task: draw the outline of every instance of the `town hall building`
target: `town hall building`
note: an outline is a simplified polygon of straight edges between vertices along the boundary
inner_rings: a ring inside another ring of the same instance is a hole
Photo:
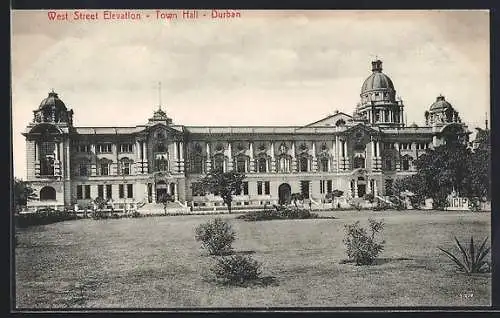
[[[200,209],[223,205],[218,196],[201,193],[195,183],[210,169],[235,170],[246,175],[241,191],[234,199],[236,206],[260,207],[269,204],[288,204],[292,193],[300,193],[314,204],[324,202],[327,194],[335,190],[343,191],[345,200],[361,199],[368,193],[382,197],[391,194],[392,184],[395,179],[415,173],[413,161],[427,149],[451,140],[466,143],[470,133],[453,106],[442,96],[438,96],[425,113],[425,126],[405,125],[403,101],[396,98],[396,91],[392,80],[382,72],[382,62],[376,59],[372,64],[371,73],[361,85],[360,101],[351,114],[339,112],[305,126],[185,126],[173,122],[160,107],[144,125],[125,127],[77,127],[73,125],[73,113],[53,90],[34,112],[33,120],[25,130],[27,162],[27,179],[38,194],[38,200],[28,202],[29,207],[84,208],[97,197],[107,199],[116,206],[140,208],[154,207],[164,194],[168,194],[179,206]]]

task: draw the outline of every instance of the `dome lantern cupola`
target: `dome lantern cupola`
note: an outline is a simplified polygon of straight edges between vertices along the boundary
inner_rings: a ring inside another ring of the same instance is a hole
[[[375,72],[382,72],[382,61],[378,59],[374,61],[372,61],[372,71]]]
[[[64,102],[60,99],[57,93],[52,90],[45,99],[42,100],[37,110],[34,111],[34,123],[49,123],[60,124],[64,123],[72,125],[73,111],[71,110],[68,111],[66,106]]]
[[[458,112],[454,108],[445,98],[446,97],[440,94],[440,95],[436,97],[436,101],[431,105],[429,110],[426,114],[426,125],[436,126],[443,125],[451,123],[461,123],[461,119]]]
[[[396,100],[396,91],[393,83],[389,76],[382,72],[382,61],[378,58],[371,62],[371,69],[372,73],[366,78],[362,85],[360,95],[361,99],[360,104],[354,112],[359,113],[360,117],[367,118],[369,124],[373,125],[394,126],[404,126],[403,119],[403,102]]]

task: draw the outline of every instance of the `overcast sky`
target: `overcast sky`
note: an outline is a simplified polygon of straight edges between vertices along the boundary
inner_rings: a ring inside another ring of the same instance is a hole
[[[326,11],[241,11],[242,18],[233,20],[214,20],[205,18],[167,22],[150,18],[139,21],[48,21],[47,11],[14,11],[12,15],[12,96],[14,168],[16,176],[25,178],[25,139],[20,134],[33,118],[33,112],[53,87],[68,107],[74,109],[74,124],[78,126],[122,126],[144,124],[158,105],[158,81],[162,82],[162,105],[175,124],[192,125],[303,125],[320,119],[337,110],[352,114],[359,97],[361,85],[371,73],[371,62],[377,55],[383,62],[383,71],[393,80],[397,94],[404,100],[408,123],[424,124],[424,113],[441,93],[453,104],[470,128],[484,125],[485,114],[490,108],[489,77],[489,13],[485,11]]]

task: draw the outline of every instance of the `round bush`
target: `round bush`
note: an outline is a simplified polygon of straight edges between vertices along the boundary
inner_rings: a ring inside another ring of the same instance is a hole
[[[215,219],[206,223],[198,225],[195,230],[195,239],[202,242],[202,248],[208,250],[209,254],[214,255],[222,255],[230,253],[232,250],[231,246],[235,239],[236,239],[236,235],[229,223],[225,221],[220,218],[215,218]]]
[[[236,256],[223,257],[219,258],[216,263],[211,269],[218,281],[224,284],[239,285],[244,285],[244,284],[258,279],[261,274],[261,264],[249,256],[235,255]]]

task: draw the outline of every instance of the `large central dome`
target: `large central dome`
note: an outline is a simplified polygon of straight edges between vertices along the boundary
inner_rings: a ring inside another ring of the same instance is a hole
[[[372,73],[364,82],[361,89],[361,94],[372,91],[394,91],[394,86],[392,80],[386,75],[382,71],[382,61],[378,60],[372,62]]]

